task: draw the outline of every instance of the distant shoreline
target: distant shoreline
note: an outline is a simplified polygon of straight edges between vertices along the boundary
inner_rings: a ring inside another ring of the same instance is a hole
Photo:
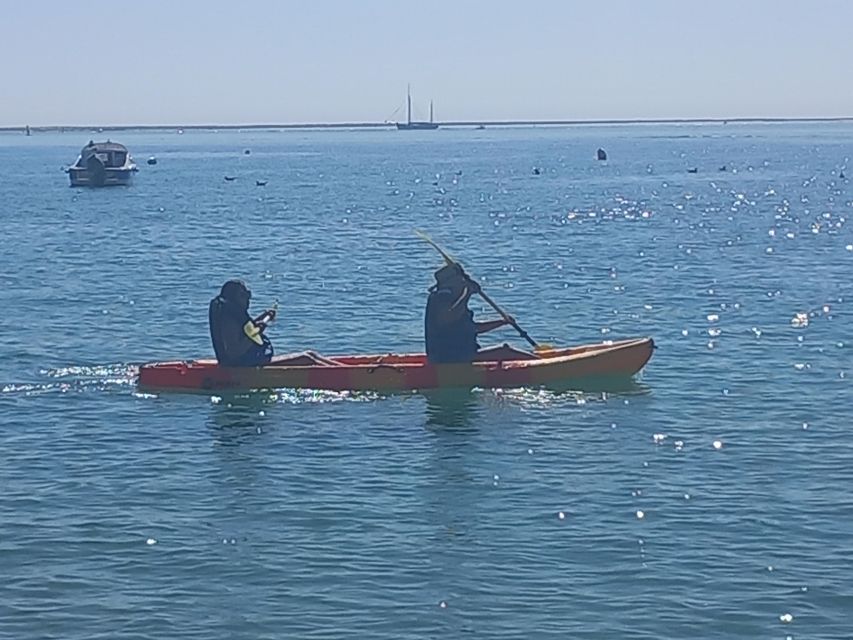
[[[796,118],[774,117],[688,118],[576,120],[543,120],[449,121],[436,123],[443,128],[571,126],[674,124],[780,123],[841,122],[853,122],[853,115],[840,117],[808,117]],[[257,124],[202,124],[186,125],[174,124],[152,125],[65,125],[29,126],[30,132],[76,132],[83,131],[102,132],[144,130],[190,130],[248,130],[271,129],[394,129],[397,125],[392,122],[335,122],[331,123],[279,123]],[[1,126],[0,132],[17,132],[24,133],[28,130],[26,126]]]

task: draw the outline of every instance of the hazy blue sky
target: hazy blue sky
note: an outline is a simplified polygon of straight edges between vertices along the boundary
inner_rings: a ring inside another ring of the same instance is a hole
[[[576,119],[765,116],[853,116],[853,3],[842,0],[614,0],[564,1],[442,0],[414,2],[402,0],[78,0],[0,0],[0,125],[308,122],[353,120],[384,121],[403,102],[408,81],[422,116],[432,96],[438,119]]]

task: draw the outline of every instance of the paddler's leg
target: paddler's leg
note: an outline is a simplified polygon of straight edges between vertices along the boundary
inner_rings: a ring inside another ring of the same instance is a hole
[[[236,367],[253,367],[264,366],[270,363],[274,353],[271,343],[264,337],[263,343],[258,345],[253,344],[246,352],[229,365]]]
[[[479,350],[473,360],[474,362],[493,361],[501,361],[534,360],[540,358],[536,355],[529,352],[517,349],[505,343],[505,344],[492,347],[483,348]]]
[[[306,351],[300,353],[283,355],[275,357],[270,364],[272,366],[340,366],[339,362],[322,356],[313,351]]]

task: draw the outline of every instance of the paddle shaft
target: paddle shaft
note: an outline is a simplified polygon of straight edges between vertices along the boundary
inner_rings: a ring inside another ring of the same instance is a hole
[[[505,321],[513,327],[519,334],[523,338],[535,349],[541,347],[538,343],[509,316],[486,294],[480,289],[479,294],[485,302],[489,304],[502,318]]]

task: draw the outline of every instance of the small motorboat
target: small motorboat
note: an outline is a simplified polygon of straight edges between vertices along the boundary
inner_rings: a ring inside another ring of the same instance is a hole
[[[266,186],[268,182],[267,180],[256,180],[256,186],[263,187],[261,186]]]
[[[152,156],[147,159],[147,164],[152,166],[157,164],[158,162],[157,158],[154,156]]]
[[[236,180],[236,176],[225,176],[224,178],[225,180],[230,182]]]
[[[71,186],[88,186],[97,187],[121,185],[128,185],[131,181],[132,176],[138,169],[126,147],[120,144],[108,141],[97,143],[90,141],[81,151],[76,162],[65,170],[69,175]]]
[[[317,365],[297,366],[272,363],[258,367],[222,367],[214,360],[175,361],[145,364],[140,367],[137,385],[144,390],[181,392],[242,391],[284,388],[341,391],[369,391],[392,392],[423,390],[442,388],[475,388],[566,387],[584,389],[628,380],[642,369],[652,356],[655,342],[650,338],[636,338],[619,341],[611,341],[568,348],[557,348],[538,353],[536,359],[435,365],[428,362],[424,354],[353,355],[329,357],[338,365]]]
[[[698,173],[698,168],[692,167],[694,168],[688,168],[687,171],[689,173],[694,174]]]

